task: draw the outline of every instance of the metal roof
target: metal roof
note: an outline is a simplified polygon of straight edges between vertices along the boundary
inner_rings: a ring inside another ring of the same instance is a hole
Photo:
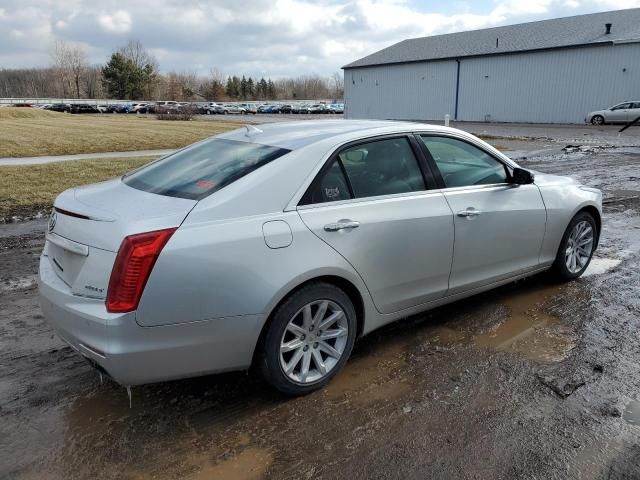
[[[640,41],[640,8],[635,8],[546,20],[485,29],[410,39],[405,40],[346,65],[343,69],[378,65],[459,58],[473,56],[490,55],[549,49]],[[610,35],[605,33],[607,22],[612,24]]]

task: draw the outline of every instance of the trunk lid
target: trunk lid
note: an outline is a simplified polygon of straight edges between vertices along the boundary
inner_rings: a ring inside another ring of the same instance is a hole
[[[128,235],[179,226],[197,202],[193,200],[158,195],[131,188],[118,179],[68,190],[59,195],[55,202],[47,233],[44,254],[48,257],[51,267],[61,280],[67,284],[73,294],[97,298],[105,298],[109,279],[116,255],[122,241]]]

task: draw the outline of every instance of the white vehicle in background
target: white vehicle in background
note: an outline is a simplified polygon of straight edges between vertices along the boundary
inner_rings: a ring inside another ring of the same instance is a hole
[[[628,123],[640,117],[640,100],[633,101],[627,101],[616,105],[608,109],[590,112],[586,118],[586,122],[590,122],[594,125],[602,125],[608,123]]]
[[[235,104],[227,104],[223,106],[224,111],[225,115],[226,113],[233,114],[246,114],[246,109],[243,107],[239,105]]]
[[[145,102],[143,103],[133,103],[130,110],[133,113],[140,113],[141,108],[142,109],[145,110],[148,104],[149,103]]]

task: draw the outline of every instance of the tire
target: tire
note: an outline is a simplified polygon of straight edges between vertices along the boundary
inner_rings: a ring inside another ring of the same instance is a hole
[[[355,309],[350,299],[342,290],[331,284],[319,282],[310,284],[290,294],[275,311],[259,351],[258,359],[261,373],[265,380],[279,391],[289,395],[304,395],[319,389],[328,383],[342,368],[350,356],[355,341],[357,326]],[[322,316],[320,322],[330,320],[323,333],[313,322],[318,322],[318,315]],[[281,353],[281,346],[297,344],[286,353]],[[316,332],[337,337],[323,340]],[[322,367],[327,370],[323,373],[317,360],[319,356]],[[291,368],[290,373],[285,372],[287,365]],[[330,354],[327,345],[331,347],[334,353]],[[311,327],[304,321],[308,317]],[[330,317],[336,316],[337,320],[331,321]],[[304,315],[308,308],[309,316]],[[292,332],[294,326],[297,333]],[[341,333],[338,338],[336,332]],[[339,354],[339,359],[334,355]]]
[[[591,120],[591,123],[594,125],[604,125],[605,121],[604,117],[601,115],[594,115]]]
[[[595,219],[590,213],[582,211],[578,213],[570,222],[562,238],[555,261],[552,268],[559,279],[566,281],[573,280],[581,276],[588,267],[596,247],[599,233]],[[584,246],[588,252],[588,256],[578,255],[573,268],[569,250],[580,252],[579,243],[586,241],[589,235],[591,236],[591,242]],[[580,230],[580,225],[585,227],[581,234]],[[577,242],[575,241],[577,231]],[[588,228],[586,227],[590,227],[590,235]]]

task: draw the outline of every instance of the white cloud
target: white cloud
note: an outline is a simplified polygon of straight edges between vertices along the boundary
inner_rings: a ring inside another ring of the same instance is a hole
[[[103,13],[97,18],[100,25],[106,32],[115,33],[127,33],[131,31],[132,22],[130,14],[126,11],[122,10],[118,10],[110,14]]]
[[[0,45],[0,65],[7,68],[47,64],[47,53],[55,38],[87,45],[91,63],[104,63],[111,52],[131,38],[139,40],[157,56],[162,70],[195,71],[205,75],[213,66],[228,74],[278,76],[318,73],[328,76],[347,63],[407,38],[480,28],[560,16],[622,8],[640,7],[640,0],[494,0],[482,10],[477,3],[464,1],[438,2],[437,12],[412,0],[218,0],[204,2],[200,0],[154,0],[152,4],[147,0],[64,0],[0,0],[0,31],[9,33]],[[22,32],[20,38],[10,32]]]

